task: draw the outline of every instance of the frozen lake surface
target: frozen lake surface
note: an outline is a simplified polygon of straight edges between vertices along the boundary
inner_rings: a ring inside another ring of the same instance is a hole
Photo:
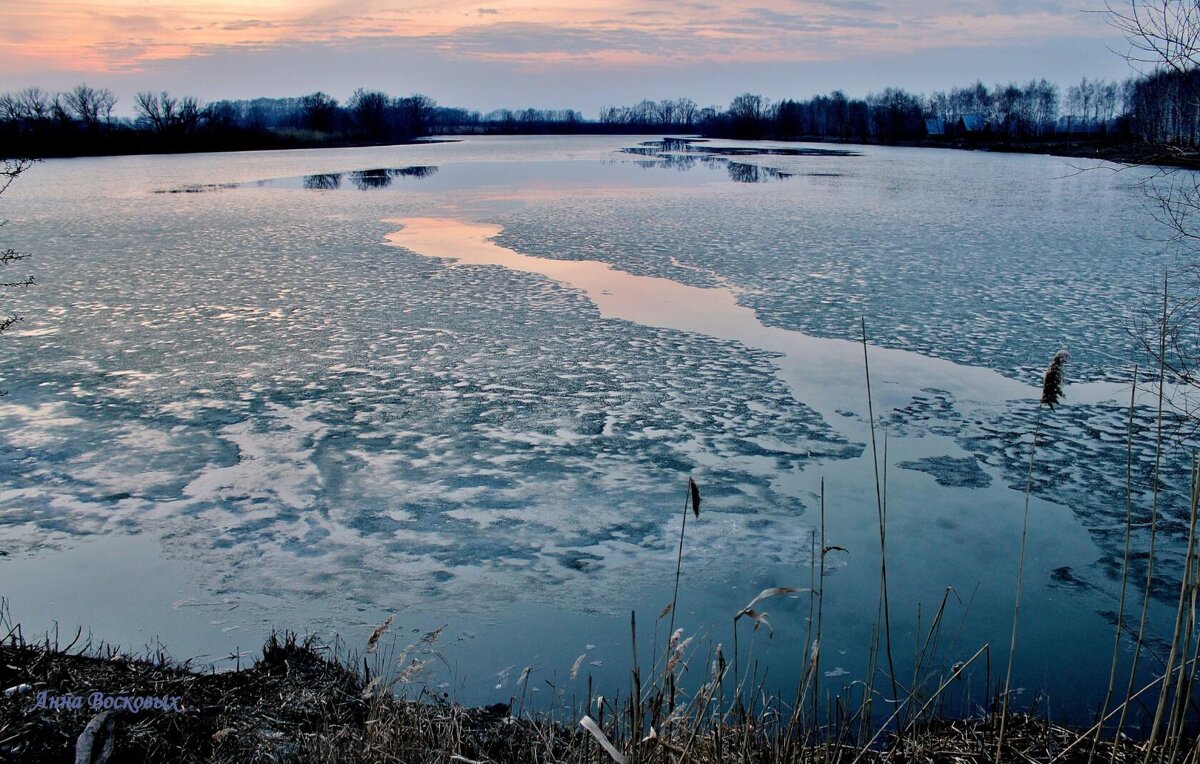
[[[648,632],[671,595],[679,521],[689,475],[705,494],[701,519],[688,523],[678,624],[705,644],[728,643],[731,616],[765,586],[809,586],[824,478],[826,541],[850,550],[827,558],[822,669],[830,678],[861,679],[877,607],[879,538],[860,330],[865,317],[881,449],[887,431],[888,566],[894,639],[910,674],[913,649],[948,586],[955,590],[937,663],[943,669],[988,643],[1007,646],[1024,488],[1042,368],[1059,348],[1070,350],[1066,404],[1044,417],[1036,467],[1017,674],[1029,697],[1044,691],[1053,710],[1083,718],[1106,684],[1124,535],[1127,396],[1136,345],[1126,330],[1153,301],[1167,258],[1137,185],[1146,170],[1081,172],[1061,158],[876,147],[725,156],[638,146],[640,138],[473,138],[461,142],[363,149],[47,161],[32,168],[2,198],[6,243],[36,255],[27,265],[39,282],[13,306],[27,317],[1,344],[4,397],[0,403],[0,591],[27,632],[78,626],[137,650],[160,639],[174,655],[213,661],[256,648],[272,626],[317,631],[358,644],[390,613],[408,638],[447,625],[428,681],[473,704],[508,700],[524,665],[543,694],[592,678],[625,688],[630,610]],[[804,660],[808,599],[768,601],[775,637],[758,634],[755,649],[779,689],[793,684]],[[1187,453],[1167,453],[1166,552],[1157,587],[1155,634],[1170,636],[1161,614],[1175,595],[1184,532]],[[1147,398],[1137,415],[1135,505],[1145,513],[1153,451]],[[567,677],[580,654],[588,656],[576,681]]]

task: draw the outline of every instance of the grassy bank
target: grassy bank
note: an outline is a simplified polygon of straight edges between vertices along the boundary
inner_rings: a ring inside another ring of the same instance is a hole
[[[1093,744],[1086,730],[1072,730],[1036,717],[1009,714],[1002,746],[996,713],[967,719],[927,718],[902,728],[893,725],[886,731],[809,725],[780,702],[740,695],[721,709],[696,710],[690,697],[656,725],[636,723],[640,711],[650,721],[655,690],[640,704],[606,700],[587,709],[563,708],[553,715],[528,713],[513,704],[468,709],[423,691],[408,699],[387,691],[357,659],[338,656],[310,641],[272,635],[254,665],[226,673],[201,673],[161,656],[140,659],[99,649],[71,650],[46,642],[27,644],[16,630],[0,646],[0,760],[30,762],[76,761],[77,751],[91,751],[83,761],[262,762],[604,762],[616,760],[596,735],[571,721],[587,713],[619,756],[630,762],[763,762],[996,761],[1033,762],[1142,761],[1148,752],[1131,742]],[[168,708],[104,710],[104,698],[165,698]],[[51,707],[73,696],[82,698],[79,709]],[[1168,761],[1168,749],[1149,751],[1154,761]]]

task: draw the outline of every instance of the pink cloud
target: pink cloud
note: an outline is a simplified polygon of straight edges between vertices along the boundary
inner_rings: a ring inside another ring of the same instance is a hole
[[[908,52],[945,46],[983,46],[1065,35],[1104,35],[1103,20],[1060,8],[1057,3],[1003,3],[998,0],[966,0],[952,4],[921,0],[910,2],[867,0],[790,2],[762,0],[751,5],[719,5],[715,3],[603,0],[561,6],[523,1],[483,7],[476,2],[419,3],[369,2],[262,3],[248,17],[240,4],[217,2],[202,6],[105,0],[89,4],[11,0],[0,11],[4,56],[0,72],[37,68],[97,72],[136,69],[166,57],[184,57],[224,46],[286,46],[308,42],[351,42],[367,39],[423,39],[435,42],[441,51],[475,59],[519,61],[531,66],[578,62],[592,65],[746,60],[759,61],[837,60],[868,52]],[[513,29],[525,29],[525,41]]]

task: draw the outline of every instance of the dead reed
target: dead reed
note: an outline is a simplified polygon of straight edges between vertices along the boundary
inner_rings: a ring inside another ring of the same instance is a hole
[[[996,764],[1000,764],[1003,752],[1004,736],[1010,701],[1012,671],[1016,653],[1019,614],[1023,587],[1027,545],[1030,498],[1032,493],[1034,465],[1042,417],[1042,405],[1052,410],[1063,396],[1063,367],[1068,357],[1067,350],[1057,352],[1044,374],[1042,392],[1036,414],[1028,466],[1018,558],[1017,575],[1008,661],[1002,695],[1000,720],[996,746]]]

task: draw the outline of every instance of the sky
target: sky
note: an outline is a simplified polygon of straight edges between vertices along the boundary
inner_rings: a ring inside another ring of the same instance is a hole
[[[134,93],[148,89],[204,99],[297,96],[320,89],[344,101],[357,86],[396,95],[424,93],[443,105],[489,110],[497,108],[575,108],[593,118],[602,106],[688,96],[701,105],[726,105],[738,93],[753,92],[772,98],[805,98],[839,88],[856,97],[894,85],[922,94],[980,80],[990,84],[1044,77],[1065,86],[1084,76],[1121,80],[1133,72],[1121,56],[1128,46],[1102,13],[1104,0],[973,0],[761,0],[732,4],[706,0],[471,0],[260,0],[254,3],[212,0],[0,0],[0,92],[35,86],[58,91],[80,83],[109,88],[119,96],[117,113],[131,114]]]

